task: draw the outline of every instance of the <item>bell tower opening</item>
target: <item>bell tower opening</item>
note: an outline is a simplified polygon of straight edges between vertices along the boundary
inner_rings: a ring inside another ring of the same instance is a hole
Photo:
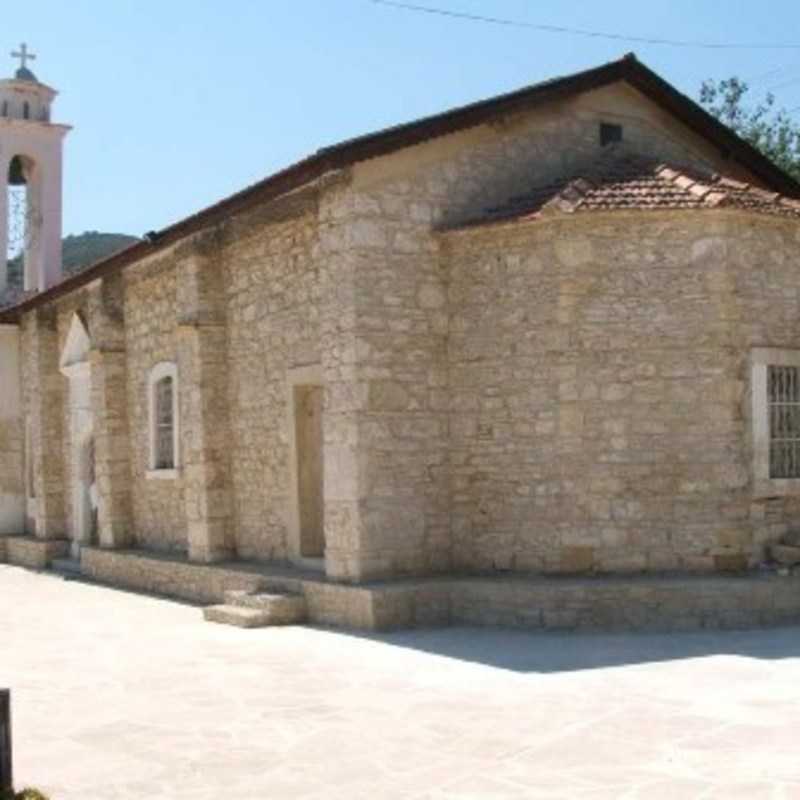
[[[33,173],[33,161],[22,156],[14,156],[10,161],[7,178],[7,243],[8,285],[9,289],[19,291],[23,290],[26,261],[33,236],[34,223],[32,217],[32,198],[30,188],[30,179]]]

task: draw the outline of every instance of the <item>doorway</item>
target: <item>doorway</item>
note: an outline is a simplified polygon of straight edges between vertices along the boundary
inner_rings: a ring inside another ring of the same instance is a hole
[[[289,430],[291,478],[291,490],[289,524],[289,548],[292,559],[301,566],[324,570],[325,545],[323,408],[324,394],[319,367],[306,367],[290,370],[288,377]]]
[[[324,555],[323,445],[322,434],[322,407],[323,387],[311,385],[294,386],[295,428],[297,459],[297,481],[299,524],[300,555],[305,558],[318,558]]]
[[[79,560],[81,546],[96,544],[97,512],[94,445],[93,433],[89,430],[75,434],[76,441],[74,447],[74,464],[75,476],[73,482],[73,499],[72,508],[73,520],[71,540],[71,556]]]

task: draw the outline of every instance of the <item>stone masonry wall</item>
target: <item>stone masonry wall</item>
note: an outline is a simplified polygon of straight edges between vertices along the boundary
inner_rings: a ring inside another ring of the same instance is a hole
[[[319,364],[319,269],[315,259],[316,218],[313,191],[245,214],[220,229],[200,270],[222,270],[213,301],[225,310],[217,328],[204,318],[208,298],[178,297],[178,275],[186,295],[198,249],[191,243],[145,261],[123,274],[119,302],[119,325],[124,326],[119,343],[108,342],[101,311],[91,309],[89,290],[66,295],[43,323],[27,314],[22,324],[21,361],[24,412],[33,428],[33,442],[39,447],[39,414],[46,415],[48,448],[58,450],[57,457],[43,456],[52,467],[47,474],[46,528],[49,535],[64,536],[71,528],[69,414],[67,383],[57,366],[75,310],[102,327],[89,331],[93,346],[104,350],[95,355],[94,377],[107,382],[96,391],[98,404],[111,403],[103,413],[116,439],[121,470],[130,470],[130,479],[116,472],[109,494],[106,546],[122,543],[151,550],[186,552],[189,519],[198,507],[201,513],[219,512],[219,481],[231,488],[231,556],[261,559],[287,558],[287,525],[290,479],[288,449],[287,371],[296,366]],[[200,446],[204,463],[188,465],[170,479],[148,477],[149,455],[147,382],[151,369],[161,361],[178,362],[181,412],[184,455]],[[230,440],[222,453],[215,439],[214,403],[224,402],[230,417]],[[47,358],[45,379],[52,388],[50,402],[35,403],[42,358]],[[186,482],[198,478],[194,502],[186,504]],[[211,415],[199,421],[193,411],[210,402]],[[114,455],[109,452],[98,474],[102,481]],[[181,318],[198,312],[200,319]]]
[[[432,226],[462,218],[524,190],[575,172],[600,157],[599,124],[603,120],[623,124],[626,147],[683,163],[722,166],[721,157],[630,88],[618,87],[588,93],[578,98],[420,145],[389,157],[356,165],[349,183],[328,190],[320,210],[321,248],[327,264],[334,264],[341,318],[330,317],[330,330],[351,339],[344,353],[353,361],[344,364],[327,349],[324,357],[329,400],[326,410],[326,480],[330,487],[327,529],[329,549],[359,555],[342,559],[341,575],[358,578],[449,570],[452,563],[448,447],[448,276],[438,260]]]
[[[0,535],[24,533],[25,523],[24,450],[25,429],[22,408],[20,353],[20,331],[16,326],[0,325],[0,384],[3,388],[3,397],[0,406]]]
[[[450,428],[454,553],[460,568],[563,571],[704,570],[739,568],[762,558],[764,541],[776,538],[800,511],[798,498],[763,500],[752,496],[748,357],[751,346],[799,347],[800,273],[791,267],[800,247],[796,223],[725,212],[643,212],[587,215],[444,235],[443,259],[449,268],[451,316],[449,347],[451,394]]]
[[[28,531],[43,539],[63,539],[67,531],[65,515],[67,499],[62,446],[64,441],[63,424],[64,394],[63,378],[59,371],[58,332],[58,319],[54,308],[38,309],[24,316],[21,327],[21,359],[23,414],[30,433],[27,451],[25,455],[26,471],[32,480],[28,490],[32,495],[31,517],[27,522]]]
[[[71,487],[73,486],[75,466],[72,450],[71,435],[70,399],[69,381],[58,369],[53,377],[55,382],[60,384],[61,448],[62,476],[64,487],[64,535],[69,538],[74,525],[74,509]],[[56,315],[57,339],[57,364],[59,363],[65,346],[73,317],[76,312],[80,313],[85,317],[85,299],[83,293],[76,293],[58,304]]]
[[[22,423],[25,430],[23,452],[24,474],[23,480],[26,505],[25,534],[34,534],[36,525],[35,508],[38,501],[36,494],[36,483],[33,479],[35,460],[33,449],[34,427],[35,419],[33,399],[36,358],[35,357],[35,315],[28,314],[23,317],[20,326],[20,361],[22,408]]]
[[[453,416],[461,386],[461,357],[453,350],[458,321],[448,263],[442,262],[433,228],[557,177],[573,173],[600,156],[599,121],[620,122],[628,147],[667,159],[707,165],[738,174],[719,154],[629,87],[612,87],[484,125],[360,164],[315,186],[232,218],[219,227],[219,251],[211,260],[223,273],[224,305],[216,332],[181,319],[177,276],[190,273],[181,244],[125,270],[121,277],[124,344],[109,357],[127,394],[125,425],[130,435],[130,514],[130,533],[119,537],[141,547],[183,551],[187,548],[187,514],[194,513],[208,532],[213,521],[221,542],[217,556],[232,550],[243,558],[276,559],[291,555],[286,512],[291,502],[287,410],[288,373],[298,367],[319,367],[325,386],[325,530],[330,575],[351,579],[448,570],[455,563],[485,565],[486,557],[465,554],[464,516],[457,489],[460,450],[449,456],[450,442],[472,437],[468,423]],[[210,427],[222,393],[219,382],[227,382],[230,453],[221,454],[217,435],[206,429],[195,441],[197,482],[186,495],[184,474],[173,480],[148,479],[147,376],[156,362],[184,360],[201,379],[201,385],[180,387],[195,394],[184,408]],[[45,420],[47,437],[63,438],[63,397],[63,377],[38,375],[39,363],[56,364],[69,307],[85,301],[72,295],[59,303],[58,340],[47,325],[37,327],[29,314],[23,326],[23,377],[50,381],[54,405],[35,405],[31,389],[25,388],[26,413]],[[39,488],[48,490],[40,516],[49,535],[64,535],[64,457],[59,454]],[[763,513],[762,528],[784,524],[784,500],[747,513]],[[499,567],[509,563],[506,533],[493,527],[503,544],[495,553]],[[224,522],[209,517],[209,498],[224,498]],[[493,478],[479,475],[470,479],[488,497]],[[653,234],[646,259],[658,259],[661,245]],[[560,401],[548,383],[541,402]],[[573,545],[577,560],[585,557],[579,535]],[[516,381],[517,375],[499,372],[489,378]],[[563,453],[579,449],[575,432]],[[620,543],[610,532],[610,549],[619,554]],[[536,388],[542,379],[538,373],[526,374]],[[561,412],[567,431],[569,410]]]
[[[186,512],[183,495],[183,475],[168,480],[147,478],[149,457],[147,381],[151,370],[159,362],[178,362],[176,295],[176,265],[174,256],[167,255],[145,266],[142,270],[130,272],[125,289],[124,309],[125,321],[125,344],[127,353],[129,418],[130,422],[133,522],[132,543],[147,548],[184,551],[187,546]]]
[[[434,213],[427,196],[407,181],[362,188],[355,183],[329,195],[322,217],[324,253],[335,261],[344,314],[340,320],[329,314],[330,329],[350,342],[339,355],[328,351],[326,363],[329,399],[326,414],[326,473],[336,517],[325,527],[331,547],[343,553],[342,575],[353,578],[447,570],[450,563],[449,511],[447,506],[445,369],[446,297],[430,228]]]
[[[314,196],[299,194],[245,217],[226,231],[221,256],[227,307],[231,447],[236,456],[232,460],[236,552],[243,558],[282,559],[289,555],[287,524],[290,493],[289,438],[287,396],[287,373],[292,368],[321,363],[319,326],[320,282],[316,251],[317,232]]]
[[[599,127],[602,122],[621,125],[623,138],[620,147],[658,159],[717,170],[729,176],[758,184],[758,180],[634,89],[622,84],[591,91],[535,109],[498,118],[492,123],[426,142],[381,159],[364,162],[355,166],[355,188],[373,196],[385,195],[381,208],[390,220],[401,216],[407,225],[432,221],[450,223],[549,182],[579,175],[582,169],[593,164],[604,151],[600,143]],[[365,201],[357,209],[359,217],[374,216],[375,208]],[[416,198],[422,207],[404,208],[402,199],[404,195]]]

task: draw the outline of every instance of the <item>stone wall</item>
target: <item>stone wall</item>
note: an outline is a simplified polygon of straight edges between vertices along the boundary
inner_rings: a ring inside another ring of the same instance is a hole
[[[535,581],[478,579],[459,583],[451,593],[451,620],[462,624],[502,626],[527,629],[564,630],[621,630],[672,631],[707,629],[744,629],[763,626],[796,624],[800,620],[799,579],[772,576],[741,578],[717,576],[660,578],[562,579],[556,581]]]
[[[258,571],[246,566],[192,564],[180,559],[126,551],[111,551],[85,547],[81,556],[81,571],[95,580],[206,604],[222,602],[226,590],[300,592],[305,598],[310,623],[368,630],[385,630],[454,624],[497,625],[528,629],[563,630],[678,630],[736,628],[797,623],[800,618],[800,578],[765,575],[745,578],[722,576],[575,578],[550,579],[543,577],[529,579],[502,577],[432,578],[351,586],[328,582],[321,576],[290,574],[280,568]]]
[[[53,539],[45,540],[27,536],[5,536],[0,547],[0,561],[6,561],[11,564],[37,570],[43,570],[48,568],[54,559],[63,558],[68,555],[69,547],[68,542],[63,539]]]
[[[354,183],[328,195],[321,214],[323,252],[334,267],[331,280],[336,283],[337,306],[328,309],[326,335],[336,335],[335,345],[326,351],[324,360],[328,399],[326,407],[326,483],[328,495],[326,533],[341,577],[359,578],[443,570],[449,566],[449,524],[446,491],[446,407],[441,402],[446,383],[445,363],[446,299],[430,229],[432,210],[423,194],[415,192],[409,183],[365,189]]]
[[[287,402],[288,373],[292,368],[320,364],[320,272],[316,249],[317,235],[314,193],[301,193],[246,216],[225,231],[221,260],[225,290],[228,339],[228,395],[231,441],[236,553],[245,558],[283,559],[291,555],[287,533],[290,498],[289,413]]]
[[[29,314],[24,316],[19,326],[20,336],[20,368],[22,405],[21,409],[22,425],[24,430],[23,479],[26,508],[25,509],[25,528],[23,532],[27,534],[34,534],[36,525],[35,510],[38,500],[36,496],[36,483],[34,479],[35,457],[33,446],[35,433],[34,428],[35,419],[33,402],[34,376],[34,332],[35,326],[34,315]]]
[[[83,292],[79,292],[64,299],[55,309],[55,319],[57,338],[55,353],[57,371],[52,380],[60,385],[59,399],[60,409],[61,450],[60,457],[62,466],[64,535],[69,538],[74,528],[74,516],[75,512],[72,489],[77,467],[72,447],[71,432],[70,381],[64,376],[59,367],[74,316],[77,312],[85,319],[85,300]],[[52,402],[49,407],[53,413],[57,409]]]
[[[178,362],[176,274],[177,260],[173,254],[154,260],[127,274],[124,304],[125,330],[125,344],[127,356],[129,421],[131,441],[131,481],[133,516],[132,543],[146,548],[182,551],[187,550],[187,527],[183,491],[183,476],[180,472],[176,478],[165,479],[148,476],[150,459],[148,411],[148,379],[151,369],[160,362]]]
[[[26,314],[21,327],[21,356],[23,413],[30,430],[30,448],[26,455],[26,466],[29,461],[32,484],[28,490],[33,498],[31,519],[27,523],[38,538],[47,539],[64,538],[66,533],[66,512],[67,494],[63,453],[64,437],[64,380],[59,370],[59,349],[58,317],[55,309],[45,307]]]
[[[600,123],[612,123],[622,126],[622,147],[656,159],[707,168],[758,184],[757,179],[636,90],[624,83],[588,92],[535,109],[501,116],[489,123],[410,147],[384,158],[361,162],[354,167],[355,187],[373,195],[385,195],[380,209],[391,219],[401,217],[407,225],[429,221],[451,223],[550,182],[578,175],[605,151],[600,142]],[[420,200],[420,207],[404,208],[403,195],[410,195]],[[359,207],[362,217],[376,210],[365,200]]]
[[[465,217],[519,192],[572,173],[600,156],[599,123],[605,121],[623,124],[626,147],[680,162],[721,166],[720,156],[631,88],[619,87],[592,92],[545,109],[522,113],[411,148],[390,157],[356,164],[347,182],[332,187],[324,194],[320,209],[321,249],[335,277],[337,304],[323,333],[335,332],[340,353],[324,350],[328,396],[326,411],[326,480],[329,486],[327,530],[329,550],[337,555],[336,575],[354,578],[445,571],[452,567],[448,441],[448,274],[438,258],[431,226]]]
[[[792,222],[725,212],[588,214],[444,235],[443,262],[449,266],[451,313],[449,344],[451,399],[450,431],[454,550],[459,567],[474,569],[566,571],[696,570],[735,569],[754,565],[763,555],[763,542],[777,537],[798,516],[798,496],[766,500],[752,494],[748,359],[751,346],[798,347],[800,273],[788,268],[798,253],[797,226]]]
[[[0,325],[0,384],[3,388],[2,402],[0,406],[0,534],[19,534],[24,532],[25,524],[24,452],[24,424],[22,410],[21,374],[20,359],[20,332],[16,326]]]
[[[626,493],[626,482],[604,485],[605,466],[588,491],[573,489],[570,468],[599,457],[610,434],[593,415],[590,396],[573,398],[577,372],[587,358],[578,347],[554,384],[535,364],[570,346],[567,316],[583,289],[586,237],[547,247],[576,273],[577,288],[539,282],[503,266],[518,286],[533,291],[537,306],[487,307],[483,284],[440,257],[439,241],[432,228],[579,169],[599,157],[599,122],[622,123],[627,146],[655,156],[731,170],[715,150],[629,87],[619,86],[592,92],[364,162],[298,192],[230,218],[212,229],[125,268],[109,317],[125,334],[92,356],[93,403],[103,412],[101,480],[112,503],[104,517],[105,545],[184,551],[199,561],[229,557],[281,559],[298,555],[288,522],[293,501],[287,388],[292,370],[317,370],[324,384],[325,530],[328,574],[347,579],[448,571],[452,566],[569,568],[594,563],[600,551],[607,568],[634,568],[627,538],[644,518],[637,506],[602,501]],[[62,536],[69,523],[64,384],[56,365],[69,314],[79,306],[105,324],[90,298],[94,287],[59,300],[58,321],[49,313],[26,314],[23,329],[25,407],[34,428],[34,457],[42,535]],[[160,361],[177,362],[186,382],[180,390],[187,468],[167,481],[149,476],[147,377]],[[647,378],[648,361],[627,369],[613,352],[593,381],[607,404],[628,401],[609,385]],[[515,468],[527,437],[536,437],[541,463],[525,463],[522,471],[547,497],[516,494],[515,476],[499,476],[504,464]],[[557,519],[562,527],[547,557],[523,529],[536,501],[547,508],[541,523]],[[682,566],[705,568],[717,557],[743,553],[736,543],[708,552],[705,527],[683,549],[693,554]],[[749,508],[752,530],[772,532],[785,523],[787,500]],[[672,528],[662,525],[657,535],[670,541],[649,550],[647,566],[675,564]],[[534,354],[521,367],[505,358],[521,323],[542,337],[512,352]],[[650,261],[675,257],[655,233],[628,257]],[[716,388],[717,339],[693,375]],[[613,436],[621,451],[638,447],[656,432],[626,430]],[[586,543],[586,520],[604,520],[602,548]],[[465,313],[497,326],[496,341],[483,329],[461,330]],[[733,447],[733,432],[713,430],[717,456]],[[459,244],[478,275],[495,268]],[[612,291],[638,299],[641,286],[633,279]],[[496,253],[527,265],[526,242],[512,254]],[[537,420],[522,419],[528,403],[537,406]],[[727,508],[737,528],[743,504]],[[506,400],[507,386],[524,387],[517,398]],[[665,509],[667,520],[696,513]],[[548,296],[565,318],[554,322]],[[551,474],[555,463],[564,463],[563,474]],[[128,439],[127,453],[112,449]],[[116,410],[125,391],[128,408]],[[470,381],[489,387],[476,393]],[[214,273],[213,287],[201,277]]]
[[[25,314],[22,326],[23,413],[32,426],[37,498],[47,488],[41,512],[50,536],[64,536],[71,528],[70,480],[72,467],[67,382],[57,367],[75,311],[87,322],[91,339],[92,399],[95,413],[97,477],[101,485],[100,541],[106,546],[132,545],[155,551],[190,551],[190,528],[216,541],[198,541],[194,554],[200,561],[235,556],[267,560],[288,558],[287,527],[290,479],[287,374],[294,366],[320,364],[319,322],[320,284],[316,250],[314,190],[242,215],[208,235],[141,262],[118,277],[111,276],[63,298],[45,314]],[[149,470],[148,379],[152,367],[163,361],[179,363],[182,468],[173,477],[157,477]]]

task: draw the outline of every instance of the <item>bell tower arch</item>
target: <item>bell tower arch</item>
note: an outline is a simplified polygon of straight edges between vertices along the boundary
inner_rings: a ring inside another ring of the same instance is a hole
[[[0,260],[0,286],[0,295],[7,290],[43,291],[59,281],[62,275],[61,241],[62,229],[62,168],[63,142],[70,126],[51,123],[51,106],[58,92],[40,82],[28,67],[28,61],[36,58],[23,43],[11,56],[20,59],[20,65],[12,78],[0,80]]]

